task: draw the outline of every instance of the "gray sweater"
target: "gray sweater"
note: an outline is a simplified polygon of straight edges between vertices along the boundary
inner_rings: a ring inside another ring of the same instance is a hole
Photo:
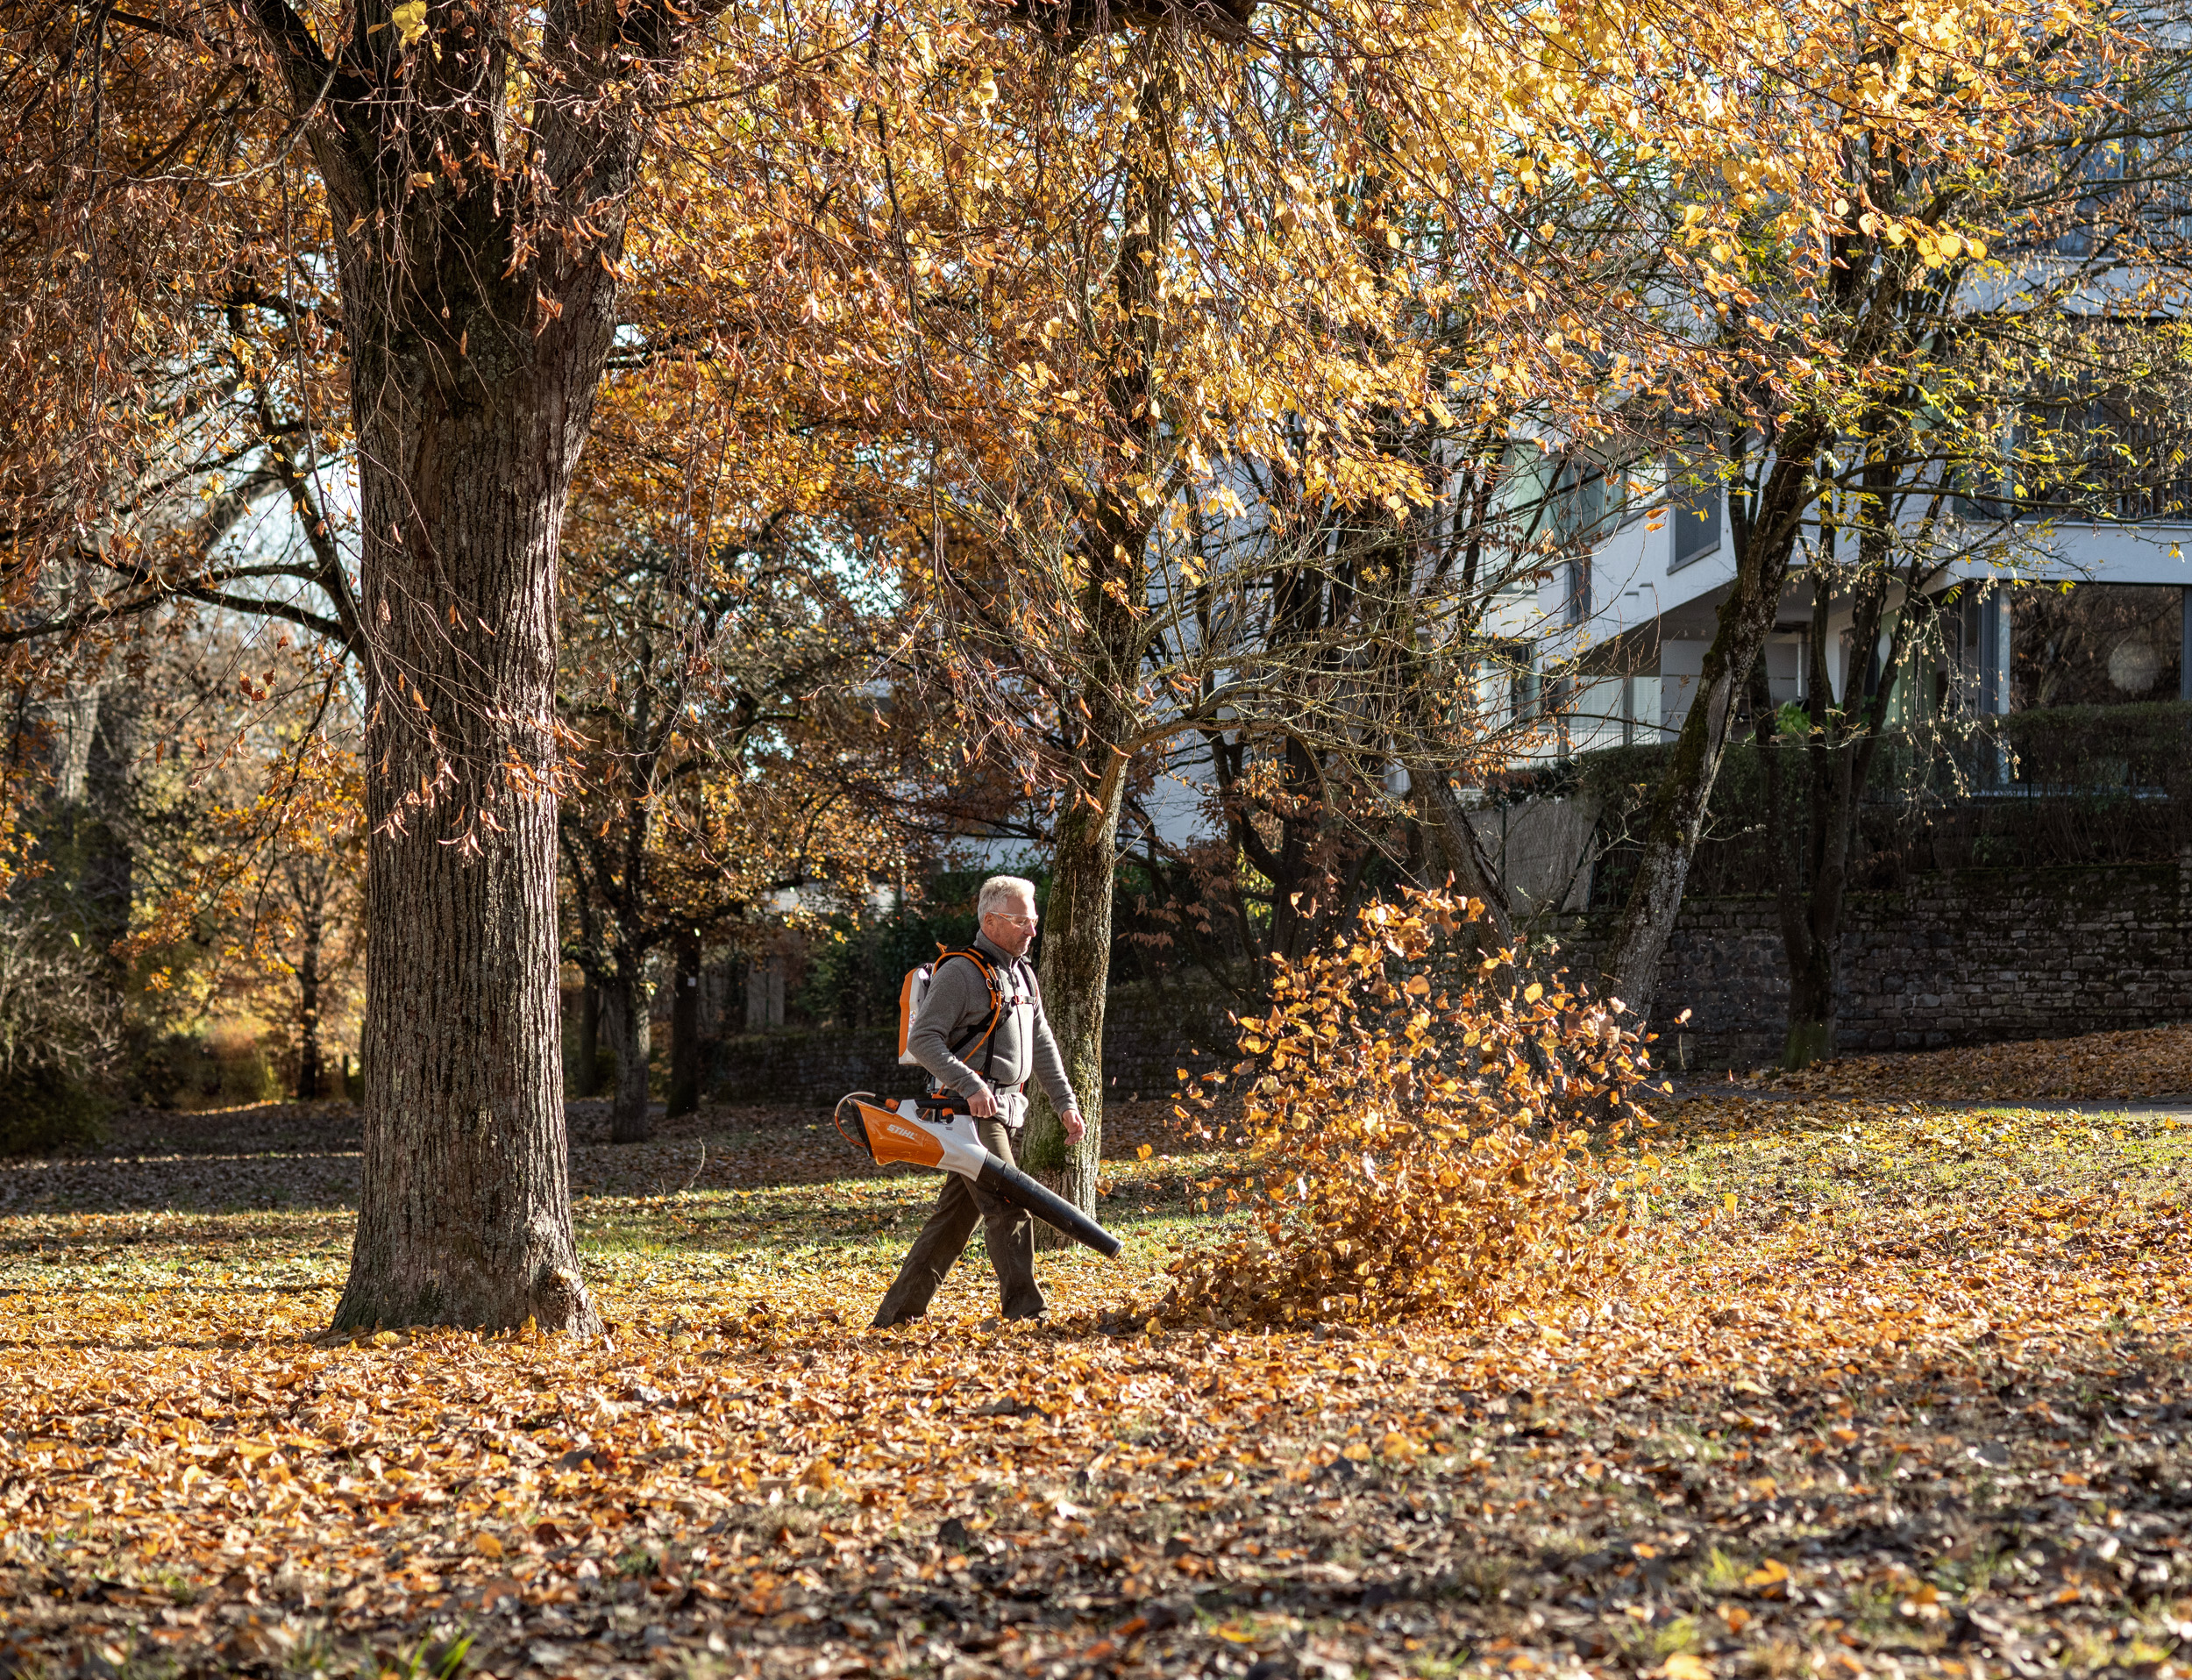
[[[986,936],[978,936],[972,945],[992,966],[1006,997],[1006,1008],[995,1031],[989,1079],[993,1090],[1014,1086],[1034,1077],[1058,1111],[1078,1107],[1057,1046],[1036,993],[1031,968],[1024,959],[1010,957]],[[968,1046],[969,1062],[952,1055],[952,1048],[979,1033],[993,1008],[988,983],[973,963],[957,956],[943,961],[934,972],[926,1000],[908,1034],[907,1048],[938,1085],[970,1096],[982,1084],[979,1068],[986,1046]]]

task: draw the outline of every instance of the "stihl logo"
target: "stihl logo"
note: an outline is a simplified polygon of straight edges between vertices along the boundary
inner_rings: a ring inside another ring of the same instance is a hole
[[[903,1141],[911,1142],[922,1140],[927,1135],[910,1128],[901,1124],[891,1124],[884,1128],[893,1135]]]

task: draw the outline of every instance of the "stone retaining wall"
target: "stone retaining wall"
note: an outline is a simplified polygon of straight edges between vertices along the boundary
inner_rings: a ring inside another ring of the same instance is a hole
[[[1926,878],[1907,893],[1854,894],[1847,906],[1839,1014],[1839,1047],[1846,1051],[1931,1048],[2145,1027],[2192,1019],[2192,855],[2174,865],[1953,872]],[[1666,1036],[1669,1059],[1697,1067],[1754,1066],[1777,1060],[1783,1038],[1788,985],[1775,902],[1763,897],[1695,901],[1685,905],[1662,964],[1659,1005],[1664,1016],[1689,1007],[1692,1021]],[[1591,972],[1612,930],[1612,915],[1573,919],[1561,935],[1569,967]]]
[[[1844,943],[1839,1044],[1845,1050],[1914,1049],[2053,1036],[2192,1020],[2192,853],[2176,865],[1943,872],[1902,893],[1852,895]],[[1777,1061],[1785,1031],[1787,983],[1775,903],[1761,897],[1692,901],[1685,905],[1662,964],[1660,1000],[1662,1019],[1689,1007],[1690,1022],[1664,1033],[1666,1060],[1694,1070],[1765,1065]],[[715,1058],[717,1093],[726,1100],[775,1098],[826,1102],[850,1089],[911,1093],[920,1076],[896,1064],[891,1035],[785,1030],[724,1039]],[[1107,1015],[1106,1092],[1119,1098],[1166,1096],[1178,1086],[1177,1068],[1206,1069],[1234,1043],[1225,1003],[1203,987],[1176,987],[1161,993],[1139,985],[1114,990]],[[1556,929],[1562,962],[1576,972],[1595,973],[1614,917],[1599,913],[1568,918]]]

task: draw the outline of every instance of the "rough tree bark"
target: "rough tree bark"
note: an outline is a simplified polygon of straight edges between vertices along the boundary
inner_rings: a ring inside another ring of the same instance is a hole
[[[702,1074],[700,1036],[700,990],[701,949],[697,931],[680,932],[673,941],[674,967],[670,1079],[665,1112],[671,1115],[691,1114],[698,1109]]]
[[[551,0],[539,14],[529,125],[511,124],[509,43],[452,7],[432,6],[416,30],[393,21],[385,0],[355,0],[333,59],[286,0],[248,0],[249,16],[282,75],[325,193],[334,237],[359,460],[368,815],[363,1186],[349,1278],[333,1320],[338,1331],[425,1323],[591,1331],[600,1323],[580,1277],[570,1219],[559,1024],[553,702],[558,549],[567,495],[616,326],[617,268],[650,112],[641,83],[672,63],[684,18],[664,1]]]

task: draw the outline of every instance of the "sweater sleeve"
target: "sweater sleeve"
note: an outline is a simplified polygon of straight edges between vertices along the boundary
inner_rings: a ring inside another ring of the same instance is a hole
[[[1070,1108],[1078,1111],[1079,1106],[1046,1014],[1039,1000],[1034,1011],[1034,1029],[1033,1064],[1036,1076],[1057,1111],[1062,1114]]]
[[[936,968],[924,1004],[908,1032],[907,1049],[938,1085],[971,1096],[983,1083],[978,1071],[952,1055],[949,1038],[964,1034],[962,1023],[978,1015],[986,1017],[992,1004],[988,984],[974,964],[963,958],[946,959]]]

